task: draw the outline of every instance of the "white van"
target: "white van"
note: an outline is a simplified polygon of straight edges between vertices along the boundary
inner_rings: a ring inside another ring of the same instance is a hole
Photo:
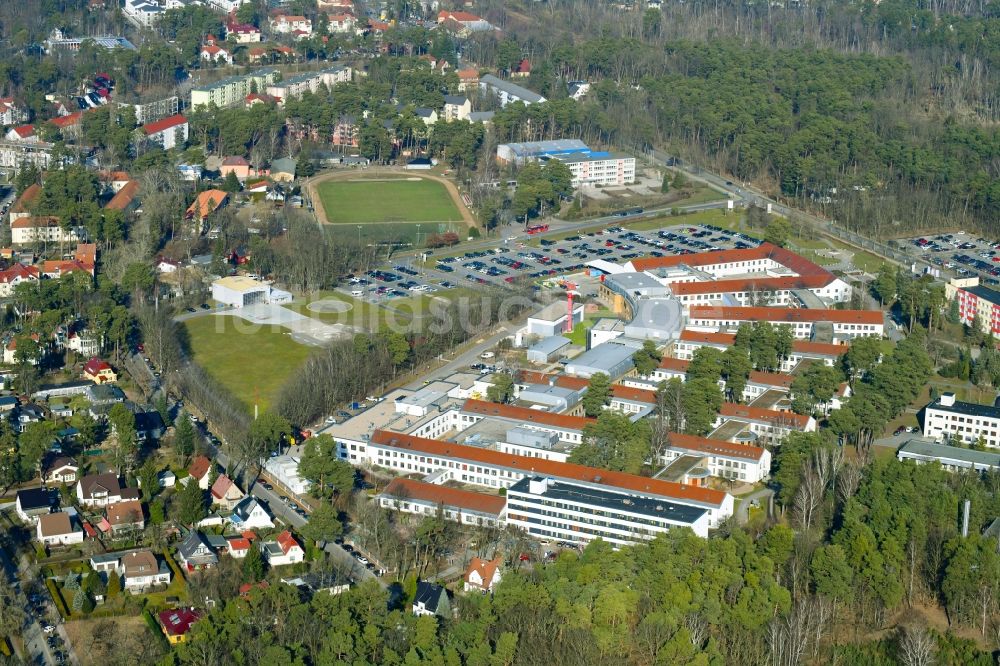
[[[363,296],[363,291],[361,290],[352,290],[351,295],[354,297],[359,297]]]

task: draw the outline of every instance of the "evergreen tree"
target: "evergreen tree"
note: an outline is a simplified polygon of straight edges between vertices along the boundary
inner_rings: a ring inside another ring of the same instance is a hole
[[[175,495],[174,504],[176,508],[176,518],[181,525],[191,526],[203,519],[207,514],[207,505],[204,492],[195,480],[189,479],[180,492]]]
[[[179,457],[185,462],[195,451],[195,430],[188,414],[182,411],[179,415],[175,425],[174,442],[174,447]]]
[[[589,417],[598,417],[604,410],[605,406],[610,403],[611,393],[611,381],[609,376],[604,373],[596,373],[591,377],[586,391],[581,401],[584,409],[585,414]]]
[[[266,565],[261,551],[256,545],[252,545],[244,558],[242,565],[242,571],[245,578],[250,582],[257,582],[263,579],[266,572]]]

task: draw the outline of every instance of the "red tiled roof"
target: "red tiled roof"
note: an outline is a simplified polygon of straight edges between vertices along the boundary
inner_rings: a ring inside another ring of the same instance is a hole
[[[188,469],[189,475],[195,479],[201,479],[209,470],[211,466],[211,462],[207,457],[200,455],[193,459]]]
[[[872,324],[880,325],[884,323],[883,312],[875,310],[836,310],[793,308],[721,306],[705,305],[701,306],[691,306],[688,319],[692,321],[702,319],[732,321],[805,322],[826,322]]]
[[[477,69],[471,68],[467,68],[456,71],[456,74],[460,80],[471,80],[479,78],[479,73]]]
[[[451,11],[441,10],[438,15],[438,22],[448,19],[451,19],[461,23],[482,21],[483,19],[476,15],[462,11]]]
[[[178,114],[143,125],[142,129],[148,136],[172,128],[188,123],[186,117],[180,114]],[[220,50],[218,47],[210,47]]]
[[[460,509],[485,513],[493,515],[499,515],[505,507],[505,498],[495,495],[491,495],[454,488],[403,478],[396,478],[387,485],[382,494],[397,497],[404,500],[409,499],[430,502]]]
[[[22,217],[10,223],[11,229],[37,228],[59,226],[59,218],[52,216],[41,216],[37,217]]]
[[[648,257],[636,259],[631,262],[633,269],[640,272],[644,271],[685,265],[694,267],[757,260],[768,258],[788,268],[799,275],[817,275],[830,274],[826,270],[809,260],[787,249],[765,242],[755,248],[723,250],[693,254],[658,257]]]
[[[97,247],[95,243],[78,243],[75,253],[74,258],[82,263],[93,265],[96,263]]]
[[[683,329],[678,340],[685,342],[696,342],[704,344],[709,344],[731,346],[735,340],[735,335],[726,333],[696,331],[689,329]]]
[[[79,111],[67,115],[55,118],[49,121],[51,124],[61,129],[78,124],[82,120],[83,112]]]
[[[131,203],[137,195],[139,190],[139,182],[130,179],[112,198],[104,207],[109,210],[120,210],[124,211]]]
[[[839,356],[847,352],[847,344],[842,345],[827,343],[822,343],[807,341],[793,341],[793,352],[802,353],[810,353],[827,355],[840,357]]]
[[[714,454],[732,457],[737,457],[758,462],[766,451],[762,448],[754,446],[735,444],[724,441],[677,433],[668,433],[669,446],[672,446],[710,455]]]
[[[0,283],[6,284],[18,279],[37,279],[39,276],[39,271],[37,267],[33,266],[26,266],[20,263],[16,263],[0,273]]]
[[[214,189],[210,189],[202,192],[198,194],[195,200],[187,209],[187,214],[192,215],[197,211],[203,219],[223,205],[227,200],[229,195],[225,191]],[[210,208],[210,203],[215,205]]]
[[[112,525],[119,525],[136,523],[144,520],[142,503],[138,500],[130,500],[112,504],[107,507],[107,516],[108,522]]]
[[[611,388],[613,398],[649,404],[655,404],[657,400],[656,392],[654,391],[618,384],[614,384]]]
[[[498,452],[486,449],[380,430],[375,430],[369,443],[444,457],[461,459],[519,471],[524,474],[536,474],[591,483],[596,483],[641,493],[647,493],[664,497],[718,505],[725,499],[726,493],[708,488],[698,487],[580,465]]]
[[[229,489],[233,485],[233,481],[226,475],[222,473],[216,480],[211,489],[211,493],[215,498],[220,499],[224,498]]]
[[[478,572],[483,586],[488,587],[492,582],[495,574],[501,564],[502,560],[498,557],[492,560],[487,561],[478,557],[473,557],[469,564],[464,577],[465,581],[471,583],[470,577],[473,572]]]
[[[808,275],[785,277],[743,278],[696,282],[675,283],[670,286],[674,295],[679,296],[701,294],[714,294],[746,292],[756,290],[773,290],[812,289],[824,287],[837,278],[831,272],[824,275]]]
[[[225,157],[222,161],[222,166],[250,166],[249,162],[244,157],[240,156],[231,156]]]
[[[792,426],[800,429],[805,428],[809,421],[809,417],[791,412],[766,409],[728,402],[723,404],[720,410],[720,416],[731,418],[738,418],[769,422],[775,424]]]
[[[301,550],[301,546],[289,531],[285,529],[276,539],[284,554],[287,555],[290,550],[295,547],[299,547]]]
[[[588,425],[596,422],[596,419],[552,413],[528,408],[470,399],[463,404],[462,411],[473,414],[511,419],[545,425],[570,430],[581,431]]]
[[[42,272],[48,275],[56,274],[60,275],[73,272],[85,272],[93,275],[94,271],[94,264],[88,264],[74,259],[72,260],[46,260],[43,264]]]
[[[34,134],[34,126],[30,124],[18,126],[13,128],[13,130],[19,137],[24,138],[28,138]]]
[[[242,537],[231,537],[227,539],[229,550],[248,550],[252,545],[249,539]]]
[[[686,373],[689,366],[690,362],[685,360],[667,357],[663,357],[660,362],[659,367],[663,369],[671,370],[679,372]]]
[[[201,613],[193,608],[182,608],[162,611],[158,614],[158,618],[166,633],[171,636],[181,636],[186,634],[190,629],[191,625],[195,623],[201,617]]]
[[[97,357],[93,357],[87,361],[83,368],[83,371],[88,374],[95,375],[103,371],[113,369],[107,362]]]
[[[753,383],[774,386],[778,386],[790,388],[794,378],[792,375],[785,373],[775,373],[759,371],[751,371],[749,377],[749,381]]]

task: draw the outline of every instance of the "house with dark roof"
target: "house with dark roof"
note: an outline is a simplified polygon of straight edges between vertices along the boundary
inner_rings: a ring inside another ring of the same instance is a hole
[[[196,530],[192,530],[184,540],[177,546],[177,557],[180,562],[189,572],[213,567],[218,564],[218,557],[202,534]]]
[[[169,643],[174,645],[185,641],[192,626],[203,614],[192,607],[167,610],[159,612],[157,617],[162,630]]]
[[[443,618],[451,618],[452,614],[447,591],[443,586],[424,581],[419,581],[412,605],[412,612],[416,615],[436,615]]]
[[[15,510],[19,518],[26,523],[34,525],[40,516],[50,513],[54,502],[51,492],[44,488],[21,489],[16,493]]]
[[[124,499],[138,499],[138,493],[133,489],[129,489],[121,487],[118,475],[114,473],[103,473],[84,476],[77,481],[76,492],[78,503],[86,506],[101,507],[120,502]]]
[[[273,528],[274,524],[271,516],[261,503],[253,496],[247,495],[233,507],[233,512],[228,520],[239,530]]]
[[[75,523],[72,516],[65,512],[57,512],[38,516],[36,539],[45,546],[68,545],[83,543],[84,533]]]
[[[83,369],[83,377],[92,381],[97,384],[113,383],[117,381],[117,375],[110,364],[96,356],[87,361]]]
[[[71,458],[61,456],[53,459],[47,463],[43,476],[43,480],[48,483],[70,484],[75,483],[79,469],[76,461]]]

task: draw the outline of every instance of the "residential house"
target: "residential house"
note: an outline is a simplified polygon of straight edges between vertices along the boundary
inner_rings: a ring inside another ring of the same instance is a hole
[[[219,506],[228,511],[234,509],[241,501],[244,497],[242,490],[237,486],[235,482],[226,475],[222,474],[216,480],[211,489],[212,503]]]
[[[468,592],[472,591],[491,592],[501,579],[501,573],[500,568],[503,561],[499,557],[488,561],[477,557],[473,557],[464,575],[464,590]]]
[[[78,503],[89,507],[102,507],[117,503],[127,499],[138,499],[138,491],[134,489],[124,488],[120,485],[119,478],[116,473],[104,473],[84,476],[77,481],[76,492]]]
[[[93,264],[86,265],[74,258],[69,260],[47,260],[43,263],[42,274],[46,277],[52,279],[58,279],[67,274],[77,272],[86,274],[94,277],[95,268]]]
[[[194,458],[190,464],[188,470],[190,477],[189,482],[196,482],[201,489],[208,490],[210,486],[209,481],[211,474],[210,474],[213,464],[205,455],[199,455]]]
[[[236,176],[241,182],[250,177],[252,168],[248,160],[240,156],[228,156],[223,159],[219,171],[221,177],[225,178],[232,171]]]
[[[227,537],[227,551],[232,558],[241,559],[245,557],[252,546],[251,540],[245,537],[242,536],[238,537]]]
[[[83,372],[83,377],[97,384],[113,383],[117,381],[117,376],[110,364],[97,357],[93,357],[84,365]]]
[[[474,68],[466,68],[456,71],[459,80],[458,89],[459,92],[466,92],[478,89],[479,83],[479,72]]]
[[[116,210],[126,213],[134,212],[138,207],[139,203],[138,197],[139,189],[139,185],[138,181],[131,180],[115,193],[105,206],[105,210]],[[167,140],[172,131],[166,130],[163,134],[164,140]],[[184,136],[186,140],[186,130],[184,129]]]
[[[142,503],[138,500],[129,500],[116,503],[107,506],[106,511],[106,518],[112,533],[116,533],[124,531],[141,530],[145,528],[145,523]]]
[[[218,557],[202,534],[196,530],[192,530],[177,549],[177,555],[180,562],[189,571],[210,568],[218,564]]]
[[[474,32],[483,32],[495,29],[488,21],[476,15],[463,11],[450,11],[442,10],[438,12],[437,22],[440,26],[443,24],[448,27],[452,27],[462,34]]]
[[[140,441],[148,441],[160,439],[166,433],[166,427],[160,414],[155,411],[141,411],[135,414],[135,427],[137,436]]]
[[[233,22],[228,22],[225,27],[225,33],[227,41],[231,38],[238,44],[257,43],[262,42],[262,34],[259,28],[252,25]]]
[[[164,274],[171,273],[175,273],[180,267],[180,262],[164,257],[165,258],[160,258],[156,265],[158,273]]]
[[[27,121],[29,116],[27,110],[16,102],[13,97],[4,97],[0,99],[0,125],[8,126]]]
[[[26,266],[20,263],[15,263],[8,268],[0,272],[0,297],[9,297],[13,295],[15,287],[24,282],[33,282],[37,283],[40,277],[38,268],[34,266]]]
[[[280,14],[271,18],[269,22],[270,26],[272,32],[280,34],[290,34],[298,36],[303,34],[306,36],[311,35],[313,29],[311,20],[304,16],[298,15],[288,15]]]
[[[311,597],[318,593],[324,593],[332,595],[339,595],[349,590],[352,583],[351,579],[338,572],[326,572],[322,573],[310,573],[290,578],[281,578],[282,583],[295,587],[306,596]]]
[[[440,617],[450,619],[451,615],[450,602],[446,589],[442,586],[424,581],[419,581],[412,605],[412,612],[416,615],[436,615]]]
[[[112,384],[104,383],[106,384],[92,384],[87,387],[84,394],[91,405],[91,414],[96,418],[103,416],[102,411],[94,408],[109,407],[114,404],[125,401],[125,396],[120,388]]]
[[[65,243],[78,241],[79,237],[76,229],[70,228],[64,230],[58,218],[51,216],[25,216],[10,222],[12,245],[17,246],[29,245],[35,243]]]
[[[353,14],[349,13],[337,13],[333,14],[327,14],[327,27],[330,32],[341,33],[354,33],[357,29],[357,20]]]
[[[78,138],[82,125],[83,111],[78,111],[66,115],[57,117],[49,121],[49,124],[57,128],[64,138]]]
[[[569,97],[577,101],[583,99],[589,92],[591,87],[590,83],[583,81],[572,81],[568,83],[567,93]]]
[[[268,529],[274,527],[272,517],[259,501],[252,496],[248,495],[238,502],[234,508],[229,520],[236,528],[241,530],[254,529]]]
[[[199,193],[192,204],[187,209],[185,217],[189,220],[194,220],[199,224],[198,233],[203,233],[206,221],[211,214],[228,204],[229,200],[229,194],[223,191],[215,189],[211,189]]]
[[[38,138],[35,134],[35,129],[33,124],[26,124],[11,128],[7,133],[5,138],[9,141],[29,143],[37,142]]]
[[[20,489],[16,494],[15,505],[15,511],[19,518],[26,523],[35,524],[40,516],[50,513],[53,505],[53,499],[51,493],[45,488]]]
[[[79,467],[73,459],[68,457],[57,457],[48,464],[43,476],[43,480],[47,483],[72,484],[76,482],[77,476],[79,471]]]
[[[42,186],[36,183],[30,185],[20,196],[10,209],[9,218],[12,225],[14,221],[31,216],[31,209],[34,203],[42,193]]]
[[[444,119],[449,122],[457,120],[468,120],[472,109],[470,100],[466,97],[461,95],[444,95],[445,102],[444,107]]]
[[[523,59],[511,70],[510,74],[511,78],[526,78],[530,76],[531,72],[531,62],[527,59]]]
[[[153,142],[168,150],[187,142],[189,134],[189,123],[185,116],[177,114],[143,125],[140,129],[149,141]],[[205,47],[209,48],[219,48],[217,47]]]
[[[124,588],[133,593],[144,591],[156,585],[169,585],[172,576],[170,567],[150,550],[141,550],[128,553],[122,557],[120,566],[125,582]]]
[[[262,550],[266,560],[271,567],[279,566],[301,562],[304,560],[304,551],[301,546],[288,530],[284,530],[275,540],[262,543]]]
[[[433,126],[438,120],[438,113],[433,109],[422,107],[418,107],[414,109],[414,115],[422,120],[426,126]]]
[[[82,543],[84,538],[83,530],[75,526],[72,518],[69,513],[62,512],[39,515],[36,530],[36,539],[45,546],[63,545],[62,546]]]
[[[162,631],[170,644],[174,645],[185,641],[192,625],[202,616],[201,612],[193,608],[181,608],[162,611],[157,615]]]
[[[26,404],[20,405],[14,410],[14,420],[13,424],[16,431],[23,433],[29,424],[40,422],[45,420],[45,412],[40,406],[30,403]]]
[[[221,62],[229,65],[233,65],[233,58],[231,53],[226,49],[214,44],[207,44],[202,46],[200,54],[201,59],[208,62],[217,63]]]

